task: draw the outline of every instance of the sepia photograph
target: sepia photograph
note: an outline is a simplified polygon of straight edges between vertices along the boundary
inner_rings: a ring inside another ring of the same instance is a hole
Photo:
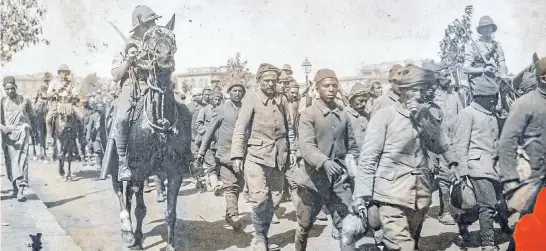
[[[0,0],[0,190],[1,251],[118,251],[139,250],[186,251],[545,251],[546,241],[546,1],[542,0],[184,0]]]

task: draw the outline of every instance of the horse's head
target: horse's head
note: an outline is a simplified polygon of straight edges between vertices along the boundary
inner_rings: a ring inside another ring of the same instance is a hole
[[[151,67],[159,68],[158,70],[162,71],[166,70],[171,72],[174,71],[174,55],[177,49],[176,45],[175,34],[173,33],[175,16],[174,18],[174,14],[170,21],[164,26],[153,26],[149,28],[149,30],[144,33],[142,41],[143,41],[141,52],[146,58],[143,63]]]

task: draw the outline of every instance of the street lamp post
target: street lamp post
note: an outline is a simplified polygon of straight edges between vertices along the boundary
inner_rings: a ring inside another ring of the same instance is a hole
[[[305,74],[306,80],[306,85],[309,84],[308,78],[308,74],[311,72],[311,68],[312,66],[310,62],[309,62],[307,58],[306,58],[304,62],[302,63],[302,67]]]

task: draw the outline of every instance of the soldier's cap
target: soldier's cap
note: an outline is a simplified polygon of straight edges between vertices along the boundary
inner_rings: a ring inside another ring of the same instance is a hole
[[[232,88],[236,86],[239,86],[243,88],[243,92],[244,90],[246,93],[246,89],[245,87],[240,79],[234,79],[232,80],[231,80],[228,86],[227,90],[228,94]]]
[[[289,77],[291,77],[284,71],[282,71],[279,77],[279,82],[284,81],[284,82],[288,82],[289,81]]]
[[[471,83],[472,91],[472,95],[477,96],[487,96],[496,95],[499,91],[499,85],[495,83],[496,82],[492,79],[491,79],[486,76],[479,76],[481,77],[476,77],[472,79]]]
[[[45,72],[43,78],[43,80],[51,80],[52,76],[53,75],[49,72]]]
[[[132,14],[132,23],[133,27],[130,32],[134,32],[135,29],[139,26],[141,22],[143,23],[161,18],[161,16],[157,15],[151,8],[145,5],[137,5],[133,11]]]
[[[537,80],[543,83],[546,83],[546,57],[544,57],[540,59],[535,63],[537,78]]]
[[[3,78],[3,85],[5,86],[7,84],[12,83],[10,84],[15,84],[15,78],[12,76],[7,76]]]
[[[203,93],[208,90],[208,91],[212,91],[211,87],[207,86],[203,88],[202,93]]]
[[[435,80],[434,73],[431,71],[420,68],[412,64],[409,64],[399,70],[397,75],[393,77],[392,81],[397,84],[401,88],[406,88],[411,87],[415,85],[427,85],[431,83]]]
[[[297,82],[293,77],[289,76],[289,83],[288,88],[298,88],[299,90],[299,86]]]
[[[480,34],[482,34],[481,29],[482,28],[489,25],[493,26],[493,32],[496,32],[497,30],[497,25],[495,24],[490,16],[485,15],[480,18],[479,23],[477,28],[477,32]]]
[[[213,91],[211,94],[210,98],[212,99],[218,97],[222,98],[223,96],[223,94],[219,91]]]
[[[388,80],[391,81],[394,76],[395,76],[399,69],[403,68],[400,64],[397,64],[393,65],[389,71]]]
[[[372,82],[370,82],[366,84],[358,83],[356,83],[351,89],[348,96],[349,102],[354,98],[358,96],[366,95],[370,95],[372,93],[371,89],[372,85]]]
[[[314,78],[315,84],[317,84],[318,86],[319,82],[320,82],[327,78],[332,78],[336,80],[336,81],[338,80],[337,76],[333,70],[329,69],[321,69],[317,71]]]
[[[288,64],[284,64],[281,69],[281,71],[287,71],[285,72],[289,75],[292,75],[293,73],[293,72],[290,65]]]
[[[278,68],[268,63],[262,63],[259,67],[256,76],[256,78],[258,81],[262,74],[263,74],[266,72],[275,72],[278,77],[280,72]]]
[[[211,83],[215,82],[219,82],[220,80],[220,78],[218,76],[214,75],[211,77],[211,82],[210,80]]]

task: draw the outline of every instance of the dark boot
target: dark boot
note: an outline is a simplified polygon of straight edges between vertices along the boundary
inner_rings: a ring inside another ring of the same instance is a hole
[[[238,209],[238,197],[236,193],[225,191],[224,195],[226,202],[226,214],[225,219],[228,224],[232,227],[234,231],[238,231],[242,229],[242,224],[240,220]]]
[[[118,123],[118,127],[122,127],[117,130],[116,143],[117,151],[119,158],[118,181],[130,181],[132,175],[131,170],[128,165],[126,155],[127,149],[128,127],[128,123]]]
[[[295,239],[295,250],[298,251],[305,251],[307,246],[308,237],[309,233],[303,233],[303,231],[298,228],[297,230],[296,228]]]

